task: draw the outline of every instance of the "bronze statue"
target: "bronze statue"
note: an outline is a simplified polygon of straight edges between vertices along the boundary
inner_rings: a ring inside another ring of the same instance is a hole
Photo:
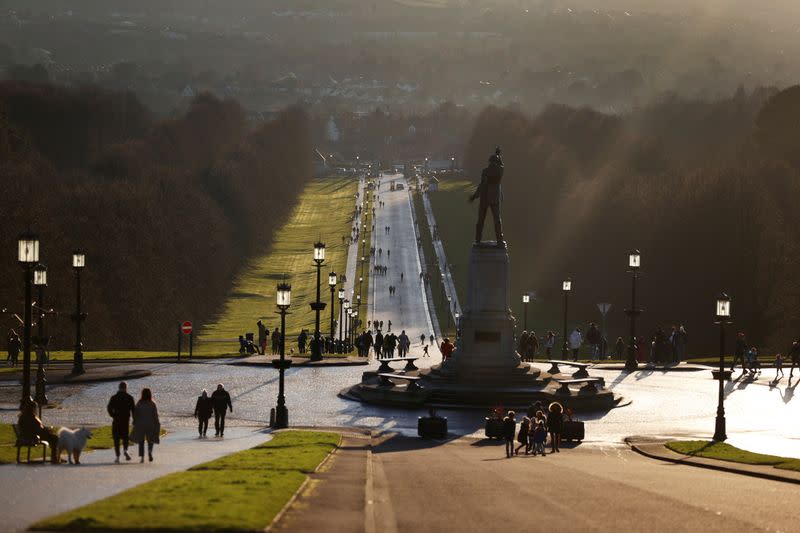
[[[470,201],[480,198],[478,220],[476,226],[475,242],[480,244],[487,210],[491,209],[494,225],[497,247],[504,247],[505,243],[502,230],[502,225],[500,213],[500,206],[502,199],[501,182],[504,170],[500,147],[498,147],[489,159],[489,165],[483,169],[480,183],[474,194],[470,197]]]

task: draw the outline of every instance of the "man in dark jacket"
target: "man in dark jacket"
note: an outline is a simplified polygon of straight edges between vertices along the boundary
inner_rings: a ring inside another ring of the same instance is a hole
[[[495,153],[489,159],[489,165],[483,169],[480,183],[475,193],[470,198],[470,202],[479,199],[479,213],[476,227],[475,242],[480,244],[487,210],[491,209],[494,225],[497,247],[505,247],[505,243],[502,230],[500,206],[502,200],[501,183],[504,172],[504,168],[500,148],[496,148]]]
[[[120,463],[120,441],[122,441],[124,453],[126,460],[132,459],[128,453],[129,437],[129,428],[130,418],[134,415],[135,409],[135,403],[133,397],[127,393],[127,386],[126,382],[120,382],[117,393],[112,396],[107,406],[108,415],[112,417],[112,435],[116,456],[115,463]]]
[[[232,405],[230,395],[224,388],[223,384],[219,383],[215,391],[212,393],[211,398],[213,402],[213,406],[215,422],[215,436],[224,436],[224,428],[226,412],[228,408],[232,414]]]

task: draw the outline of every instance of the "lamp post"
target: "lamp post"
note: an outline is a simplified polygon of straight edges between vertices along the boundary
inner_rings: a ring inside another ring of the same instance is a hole
[[[32,314],[32,266],[39,261],[39,241],[37,235],[30,233],[23,233],[18,240],[18,260],[24,271],[25,283],[25,295],[23,345],[23,375],[21,401],[21,408],[30,401],[30,374]]]
[[[528,305],[530,301],[530,297],[529,294],[523,294],[522,299],[523,304],[524,308],[524,331],[527,331],[528,327],[527,325],[528,309]]]
[[[320,287],[321,267],[325,259],[325,244],[321,242],[314,243],[314,254],[313,258],[317,271],[316,294],[316,301],[310,304],[311,308],[315,311],[315,323],[314,342],[312,348],[311,361],[318,361],[322,359],[321,351],[320,332],[320,313],[325,307],[325,303],[320,301]]]
[[[291,365],[291,360],[285,360],[285,318],[288,309],[291,303],[291,285],[284,282],[277,285],[276,302],[281,318],[280,345],[280,359],[275,359],[272,361],[273,367],[279,370],[279,389],[274,426],[277,430],[288,427],[288,410],[285,404],[284,385],[284,373]]]
[[[636,318],[641,312],[636,303],[636,284],[639,270],[641,263],[641,255],[639,250],[634,250],[629,253],[629,271],[632,275],[631,307],[625,311],[630,320],[630,335],[627,358],[625,365],[626,371],[631,372],[638,369],[638,364],[636,355],[637,343],[635,329]]]
[[[342,335],[343,333],[343,325],[344,319],[343,310],[343,306],[345,291],[343,287],[338,290],[339,310],[339,334],[338,341],[339,339],[339,344],[337,352],[342,354],[342,348],[341,344],[343,339]]]
[[[562,290],[564,294],[564,308],[563,331],[562,357],[566,360],[567,354],[567,332],[568,310],[568,296],[571,290],[571,280],[572,279],[568,278],[562,282]]]
[[[333,348],[335,337],[335,325],[334,321],[335,315],[335,296],[337,281],[337,275],[334,271],[329,274],[328,282],[330,290],[331,296],[330,324],[330,339],[331,347]]]
[[[343,349],[344,353],[349,353],[349,322],[351,309],[350,308],[351,304],[349,299],[345,299],[343,303],[344,311],[346,316],[347,317],[343,316],[344,328],[344,339],[345,345]]]
[[[354,344],[356,336],[356,330],[358,327],[358,310],[357,308],[352,310],[353,324],[353,325],[351,329],[351,345]]]
[[[35,400],[39,406],[47,405],[48,401],[45,391],[46,381],[44,365],[44,355],[46,351],[48,341],[46,336],[44,324],[45,315],[46,311],[44,307],[44,288],[47,284],[47,268],[43,265],[39,264],[34,268],[33,275],[33,282],[37,287],[38,291],[37,298],[37,305],[39,309],[38,318],[38,343],[40,350],[37,354],[37,373],[35,391]]]
[[[730,378],[731,372],[724,369],[724,360],[725,340],[724,325],[730,323],[730,299],[726,293],[721,293],[716,300],[716,322],[720,327],[720,343],[719,368],[717,373],[718,385],[718,404],[716,417],[715,430],[713,440],[717,442],[722,442],[727,439],[726,430],[726,424],[724,406],[724,381]]]
[[[79,250],[75,250],[72,256],[72,264],[76,278],[76,311],[72,318],[76,324],[76,340],[74,357],[72,375],[80,375],[85,373],[83,362],[82,342],[81,329],[82,321],[86,318],[86,314],[81,311],[81,272],[85,266],[85,254]]]

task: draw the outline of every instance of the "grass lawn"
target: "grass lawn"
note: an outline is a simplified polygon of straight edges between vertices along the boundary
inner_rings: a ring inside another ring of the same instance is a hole
[[[686,455],[708,458],[753,465],[766,465],[789,470],[800,471],[800,459],[788,458],[751,452],[739,449],[728,444],[709,441],[673,441],[666,444],[666,447],[678,453]]]
[[[312,180],[301,195],[293,212],[285,224],[274,232],[274,240],[268,254],[254,258],[244,269],[236,281],[229,297],[215,321],[200,328],[199,342],[196,342],[196,353],[201,354],[209,351],[238,350],[238,344],[231,345],[203,342],[212,339],[235,339],[246,332],[256,332],[256,320],[261,319],[271,331],[281,323],[275,305],[275,287],[286,275],[286,281],[292,285],[292,304],[287,317],[287,347],[292,346],[296,335],[304,328],[313,331],[315,316],[309,305],[316,297],[316,269],[313,262],[313,244],[318,238],[326,243],[326,262],[321,271],[321,299],[329,305],[321,314],[321,322],[326,332],[330,319],[330,294],[327,283],[327,274],[332,270],[341,275],[345,271],[348,247],[340,237],[350,234],[351,218],[354,211],[357,180],[353,178],[326,178]],[[273,233],[271,229],[265,228],[266,235]]]
[[[172,474],[128,490],[120,494],[34,524],[31,528],[40,530],[125,531],[214,531],[219,532],[262,531],[298,489],[305,479],[338,444],[341,438],[335,433],[290,431],[276,434],[272,440],[255,448],[236,453],[195,467],[187,471]]]

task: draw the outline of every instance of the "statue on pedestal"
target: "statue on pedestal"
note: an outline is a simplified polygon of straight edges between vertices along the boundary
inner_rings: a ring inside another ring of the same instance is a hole
[[[479,199],[479,213],[476,228],[475,243],[481,243],[483,228],[488,208],[491,209],[494,225],[497,247],[505,248],[500,210],[500,206],[502,199],[501,181],[504,171],[500,148],[498,147],[489,159],[489,165],[482,172],[480,184],[474,194],[470,197],[470,202]]]

